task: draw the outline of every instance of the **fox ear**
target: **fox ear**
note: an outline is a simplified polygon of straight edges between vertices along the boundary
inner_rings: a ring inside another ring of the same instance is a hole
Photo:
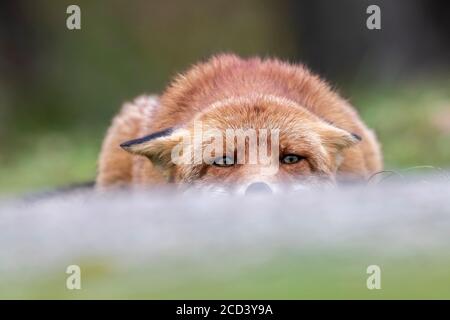
[[[362,139],[358,134],[349,132],[331,125],[327,125],[319,130],[319,131],[323,144],[333,151],[338,152],[344,149],[352,146],[356,144],[362,140]]]
[[[150,159],[155,166],[165,171],[174,166],[171,158],[172,150],[181,140],[183,136],[184,130],[169,128],[164,130],[136,139],[125,142],[119,146],[125,150],[133,154],[142,155]]]

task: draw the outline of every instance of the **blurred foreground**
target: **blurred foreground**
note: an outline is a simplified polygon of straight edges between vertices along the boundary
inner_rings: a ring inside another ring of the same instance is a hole
[[[4,201],[0,208],[0,298],[175,298],[180,299],[207,298],[289,299],[306,298],[362,298],[366,299],[415,298],[450,298],[450,181],[447,173],[442,172],[438,178],[420,177],[370,186],[354,186],[323,192],[307,192],[269,197],[227,197],[176,195],[169,191],[146,190],[113,194],[97,194],[86,192],[39,198],[34,200]],[[77,264],[82,269],[82,290],[66,290],[66,267]],[[367,290],[368,265],[378,265],[381,269],[381,290]]]

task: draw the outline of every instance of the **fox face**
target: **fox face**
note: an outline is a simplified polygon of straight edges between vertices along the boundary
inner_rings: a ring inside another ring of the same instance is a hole
[[[163,185],[168,183],[221,193],[275,192],[339,184],[341,180],[364,181],[383,168],[381,150],[375,135],[361,120],[356,110],[323,80],[309,71],[304,65],[287,63],[276,59],[242,58],[232,54],[221,54],[193,66],[175,78],[160,96],[144,96],[124,105],[113,121],[104,140],[99,159],[97,186],[101,188],[136,185]]]
[[[177,127],[170,128],[133,140],[122,143],[121,147],[130,153],[147,157],[169,182],[201,188],[221,193],[230,193],[277,192],[287,188],[295,190],[317,186],[326,186],[334,184],[344,150],[353,146],[360,141],[359,135],[341,129],[312,113],[294,101],[269,95],[250,95],[226,99],[214,102],[205,108],[186,123]]]

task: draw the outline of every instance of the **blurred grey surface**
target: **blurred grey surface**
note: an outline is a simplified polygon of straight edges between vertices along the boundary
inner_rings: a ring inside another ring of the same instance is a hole
[[[276,254],[280,250],[292,250],[298,252],[309,252],[313,250],[350,251],[356,249],[391,255],[405,255],[436,250],[449,253],[450,247],[450,184],[448,180],[429,180],[418,179],[403,183],[388,183],[372,186],[352,186],[324,191],[308,191],[275,196],[232,197],[207,194],[177,194],[172,191],[146,190],[130,192],[98,194],[85,192],[48,197],[31,201],[4,201],[0,208],[0,270],[13,270],[26,266],[47,267],[63,261],[75,261],[83,257],[102,257],[121,260],[127,264],[136,264],[146,260],[155,261],[162,257],[188,256],[206,260],[225,253],[241,256],[241,260],[254,259]]]

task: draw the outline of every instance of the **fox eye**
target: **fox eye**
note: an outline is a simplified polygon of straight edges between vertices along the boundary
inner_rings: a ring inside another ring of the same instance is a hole
[[[229,167],[234,165],[234,162],[232,158],[227,156],[222,156],[224,157],[219,157],[215,159],[213,163],[215,166],[224,167]]]
[[[303,157],[298,155],[292,154],[287,154],[289,155],[284,155],[281,160],[282,163],[285,164],[294,164],[299,162],[305,158]]]

